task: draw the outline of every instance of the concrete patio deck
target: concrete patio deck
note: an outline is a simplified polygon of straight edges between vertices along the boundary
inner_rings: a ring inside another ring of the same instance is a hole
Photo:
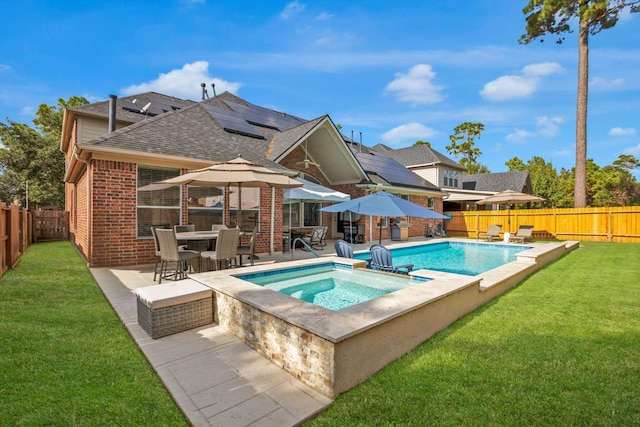
[[[138,325],[135,289],[156,284],[153,280],[153,265],[131,267],[91,268],[92,273],[111,305],[190,423],[195,426],[295,426],[303,423],[328,407],[332,400],[316,391],[278,367],[235,336],[216,324],[209,325],[154,340]],[[261,254],[257,264],[270,263],[292,260],[292,252],[271,255]],[[297,249],[293,254],[293,259],[297,260],[315,257],[312,253]],[[321,256],[334,254],[333,241],[329,241],[324,250],[318,252]],[[369,249],[369,244],[353,245],[356,251]],[[433,239],[411,238],[411,242],[429,241]],[[382,244],[389,246],[400,242],[383,240]]]
[[[132,267],[91,268],[91,272],[111,305],[190,423],[195,426],[292,426],[299,425],[327,407],[333,401],[304,384],[263,357],[242,341],[215,324],[152,340],[137,322],[136,298],[133,291],[137,288],[157,284],[153,279],[153,265]],[[291,259],[291,252],[271,256],[260,254],[259,263],[269,263]],[[295,260],[313,257],[313,253],[295,250]],[[333,253],[333,241],[321,252],[322,255]]]

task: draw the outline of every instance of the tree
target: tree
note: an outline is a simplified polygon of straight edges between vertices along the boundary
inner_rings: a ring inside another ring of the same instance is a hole
[[[413,146],[417,146],[426,145],[427,147],[431,147],[431,143],[427,141],[417,140],[413,145]]]
[[[627,0],[530,0],[522,12],[526,15],[526,34],[521,35],[518,43],[527,44],[536,39],[540,38],[546,34],[561,34],[571,32],[570,21],[578,18],[578,71],[577,94],[576,123],[576,153],[574,203],[575,207],[585,207],[587,203],[587,184],[586,180],[587,168],[587,113],[589,60],[588,39],[589,35],[595,35],[603,30],[611,28],[617,23],[621,11],[628,6],[632,12],[638,12],[640,0],[631,1]],[[564,37],[559,37],[556,42],[560,44],[564,41]]]
[[[533,194],[544,198],[545,200],[537,204],[541,207],[566,207],[567,200],[571,200],[570,188],[566,183],[561,174],[559,175],[551,163],[547,163],[543,158],[535,156],[525,164],[522,160],[517,157],[511,159],[505,163],[509,170],[528,170],[532,185]]]
[[[482,165],[477,162],[478,157],[482,154],[479,148],[475,146],[475,138],[479,139],[484,128],[483,123],[464,122],[454,128],[454,134],[450,136],[451,145],[445,146],[449,153],[457,158],[462,156],[459,163],[467,169],[467,173],[472,174],[490,172],[486,166]]]
[[[11,203],[15,200],[20,200],[23,206],[26,206],[26,187],[28,182],[29,204],[52,205],[60,208],[64,206],[64,156],[59,147],[61,135],[64,109],[68,107],[73,107],[88,104],[87,100],[83,97],[72,97],[67,100],[59,99],[57,106],[40,105],[33,122],[37,129],[32,128],[27,125],[8,120],[8,124],[0,122],[0,170],[2,174],[0,178],[0,196],[6,203]]]

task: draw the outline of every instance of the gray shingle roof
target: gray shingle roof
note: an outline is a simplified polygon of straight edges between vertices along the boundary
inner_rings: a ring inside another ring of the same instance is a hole
[[[389,147],[382,144],[378,144],[371,149],[379,152],[383,152],[403,165],[407,167],[426,164],[441,164],[459,170],[466,170],[460,164],[432,148],[425,145],[420,145],[397,149],[392,149]]]
[[[79,144],[79,149],[92,146],[154,154],[209,160],[213,163],[234,159],[240,154],[246,159],[273,168],[280,169],[284,168],[266,159],[265,155],[268,145],[268,140],[255,138],[227,132],[222,127],[200,104],[195,104],[189,107],[145,120],[115,131],[83,144]]]
[[[531,194],[532,188],[530,180],[530,176],[528,171],[508,171],[510,172],[477,174],[471,175],[462,175],[462,183],[463,189],[467,190],[486,191],[499,192],[507,190],[512,190]]]
[[[153,92],[123,97],[116,100],[116,120],[134,123],[147,119],[151,116],[155,116],[162,113],[182,108],[195,104],[195,101],[185,100]],[[85,114],[108,118],[109,114],[109,106],[110,100],[106,100],[78,107],[69,108],[70,111]],[[150,104],[149,108],[143,112],[139,111],[148,104]]]

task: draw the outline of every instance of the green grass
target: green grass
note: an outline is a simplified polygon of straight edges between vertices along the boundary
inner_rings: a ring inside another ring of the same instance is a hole
[[[106,301],[85,264],[68,241],[32,245],[22,257],[17,267],[7,272],[0,283],[0,426],[133,426],[170,425],[186,426],[187,422]]]
[[[308,426],[432,425],[535,426],[640,426],[640,244],[583,243],[582,247],[536,273],[511,291],[471,313],[352,390],[338,397],[330,409],[309,422]],[[0,283],[0,425],[20,426],[66,425],[85,426],[183,426],[188,424],[102,295],[86,266],[69,242],[32,245],[15,268],[7,272]]]
[[[463,318],[352,390],[338,397],[331,408],[304,426],[369,425],[568,426],[640,426],[640,244],[586,243],[580,248],[541,270],[510,291]]]

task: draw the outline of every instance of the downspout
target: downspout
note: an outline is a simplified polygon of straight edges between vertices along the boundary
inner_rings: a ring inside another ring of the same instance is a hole
[[[271,187],[271,205],[270,238],[270,254],[271,256],[274,252],[274,240],[275,232],[274,234],[275,212],[275,188]]]

